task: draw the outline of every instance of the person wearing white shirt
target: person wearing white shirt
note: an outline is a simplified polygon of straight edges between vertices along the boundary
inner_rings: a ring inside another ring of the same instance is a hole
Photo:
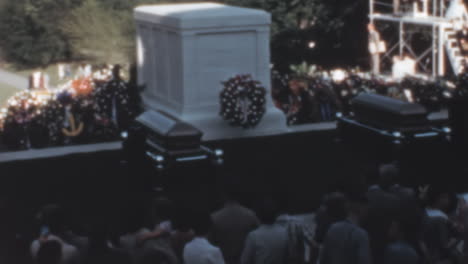
[[[211,218],[209,214],[200,214],[195,217],[195,223],[193,227],[195,234],[195,238],[191,241],[185,245],[183,253],[183,259],[185,264],[225,264],[224,259],[221,250],[210,243],[207,238],[211,228],[212,224]]]
[[[45,235],[40,238],[33,241],[31,245],[30,250],[33,259],[37,258],[41,245],[47,241],[57,241],[61,246],[61,251],[60,264],[76,264],[80,263],[80,256],[77,248],[65,242],[57,236],[53,235]]]
[[[377,75],[380,73],[380,54],[384,52],[385,52],[385,43],[380,39],[380,35],[376,28],[374,24],[370,23],[369,25],[368,23],[369,43],[369,52],[371,56],[371,66],[372,74]]]
[[[451,205],[451,194],[447,191],[434,187],[429,189],[428,198],[428,206],[426,209],[426,219],[424,223],[423,241],[426,245],[431,258],[434,261],[443,261],[448,259],[447,250],[453,246],[454,238],[456,235],[454,224],[448,215]]]
[[[276,222],[277,210],[272,200],[263,200],[257,210],[258,216],[262,224],[255,230],[249,233],[246,240],[244,249],[241,258],[241,264],[261,264],[265,263],[274,264],[286,264],[288,259],[288,233],[286,227]]]
[[[465,3],[461,0],[452,0],[446,12],[446,17],[451,19],[452,20],[455,31],[459,31],[463,29],[465,25],[464,19],[463,15],[467,13]]]

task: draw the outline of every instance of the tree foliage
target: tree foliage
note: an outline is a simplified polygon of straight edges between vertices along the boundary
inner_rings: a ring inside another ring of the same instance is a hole
[[[192,2],[185,0],[14,0],[16,1],[0,0],[0,31],[4,37],[0,37],[0,46],[9,60],[22,64],[41,65],[60,60],[86,59],[96,63],[132,61],[135,47],[133,9],[136,5],[175,2]],[[222,0],[223,3],[240,6],[262,9],[272,13],[272,61],[278,68],[288,70],[290,64],[296,64],[305,61],[330,67],[340,65],[352,65],[362,63],[359,59],[366,56],[366,46],[367,0]],[[309,42],[315,42],[315,49],[309,48]]]
[[[67,38],[60,29],[58,22],[64,17],[66,17],[67,12],[78,4],[80,0],[16,0],[5,3],[0,11],[0,32],[2,32],[2,38],[0,38],[0,44],[5,52],[8,59],[15,61],[22,64],[44,65],[54,61],[68,58],[68,49]]]
[[[111,9],[106,8],[102,4],[95,0],[85,0],[83,4],[71,11],[67,19],[61,22],[61,30],[67,35],[71,50],[74,58],[84,59],[95,62],[122,63],[126,63],[130,61],[135,48],[133,38],[133,26],[130,15],[126,12],[122,11],[117,8]]]
[[[310,63],[331,67],[361,64],[367,64],[361,59],[366,57],[367,37],[366,29],[368,6],[368,0],[292,0],[288,1],[274,0],[225,0],[225,3],[267,10],[272,14],[272,60],[279,71],[288,71],[291,64],[296,64],[306,61]],[[311,49],[308,44],[315,42],[315,48]]]

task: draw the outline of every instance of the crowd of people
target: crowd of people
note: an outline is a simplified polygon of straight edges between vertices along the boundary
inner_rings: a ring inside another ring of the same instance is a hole
[[[276,195],[264,195],[249,208],[239,203],[242,193],[231,187],[227,188],[224,206],[212,212],[198,208],[182,206],[161,193],[151,199],[150,206],[145,206],[144,210],[132,209],[109,221],[96,221],[85,224],[86,228],[75,229],[64,208],[58,205],[46,205],[38,213],[35,237],[30,243],[30,261],[37,264],[102,263],[171,264],[175,263],[198,264],[307,264],[344,264],[355,263],[364,264],[377,263],[392,264],[467,263],[468,244],[464,243],[468,237],[468,207],[464,196],[455,194],[438,186],[426,186],[415,189],[398,184],[398,167],[393,164],[384,164],[379,167],[377,185],[348,187],[327,194],[316,212],[308,217],[289,214],[287,197]]]
[[[286,114],[288,125],[295,125],[307,123],[325,122],[335,120],[336,113],[340,112],[347,116],[351,111],[350,101],[360,93],[376,93],[409,102],[420,103],[433,112],[438,111],[445,107],[456,89],[456,83],[442,79],[430,80],[417,77],[407,77],[401,80],[387,79],[363,73],[340,71],[340,78],[335,78],[332,73],[322,72],[309,76],[298,77],[292,76],[284,76],[277,73],[273,74],[272,94],[275,105]]]
[[[0,130],[4,145],[12,150],[45,147],[78,143],[86,143],[111,140],[118,138],[119,132],[125,129],[131,121],[138,113],[138,92],[132,80],[126,81],[119,65],[111,66],[106,65],[94,68],[89,65],[81,65],[72,77],[70,67],[60,67],[59,76],[64,84],[50,87],[48,75],[42,72],[33,73],[30,78],[29,89],[17,93],[8,100],[6,107],[2,108],[0,115]]]

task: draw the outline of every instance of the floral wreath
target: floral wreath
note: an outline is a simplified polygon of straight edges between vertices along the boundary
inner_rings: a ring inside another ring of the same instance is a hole
[[[266,89],[262,86],[260,82],[252,79],[251,75],[238,75],[222,83],[223,83],[224,87],[220,94],[220,101],[221,109],[220,114],[223,119],[227,121],[233,126],[240,126],[244,128],[248,128],[255,127],[261,120],[266,110],[265,106],[266,102],[265,95],[266,97]]]

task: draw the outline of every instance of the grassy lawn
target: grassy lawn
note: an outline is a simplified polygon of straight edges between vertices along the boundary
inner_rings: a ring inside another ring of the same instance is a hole
[[[0,82],[0,107],[4,107],[8,98],[9,98],[13,95],[21,90],[17,88]]]
[[[39,71],[44,71],[49,75],[50,81],[50,85],[53,86],[57,85],[59,82],[58,72],[58,68],[57,64],[53,64],[49,66],[48,66],[45,70],[40,68],[22,69],[19,70],[14,68],[13,66],[9,65],[5,68],[9,71],[15,73],[24,77],[27,78],[34,72]]]

